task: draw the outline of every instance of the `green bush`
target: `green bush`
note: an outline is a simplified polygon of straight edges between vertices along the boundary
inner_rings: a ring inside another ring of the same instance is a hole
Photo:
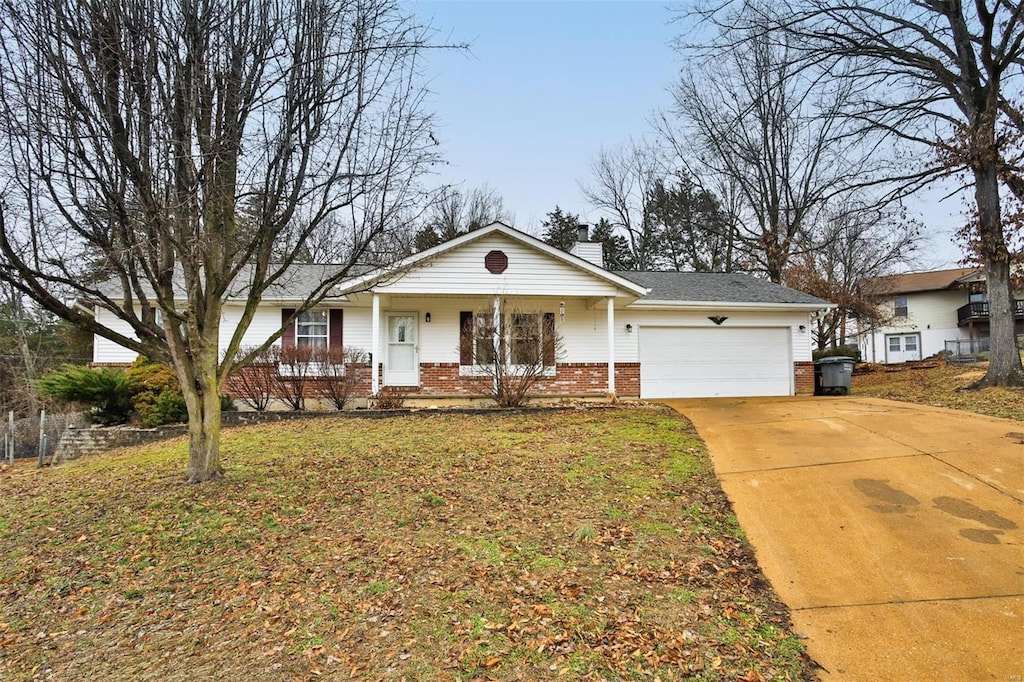
[[[140,425],[149,428],[171,423],[178,423],[187,420],[187,413],[177,377],[172,369],[166,365],[140,356],[125,373],[132,382],[132,405]]]
[[[816,361],[828,357],[850,357],[859,362],[860,360],[860,352],[858,347],[854,346],[836,346],[823,349],[817,349],[813,350],[812,355],[813,360]]]
[[[108,368],[91,368],[87,366],[67,366],[42,377],[37,383],[38,390],[45,395],[67,402],[81,403],[89,406],[92,421],[102,425],[124,424],[128,421],[132,410],[132,381],[124,372]]]

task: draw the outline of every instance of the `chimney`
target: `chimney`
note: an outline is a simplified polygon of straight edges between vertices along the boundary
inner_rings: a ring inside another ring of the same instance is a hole
[[[585,224],[577,226],[577,241],[571,246],[570,251],[571,254],[600,267],[603,267],[603,245],[599,242],[589,242],[589,226]]]

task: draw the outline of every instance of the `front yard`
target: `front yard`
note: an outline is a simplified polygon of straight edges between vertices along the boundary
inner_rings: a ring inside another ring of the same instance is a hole
[[[800,680],[814,677],[784,608],[764,580],[711,470],[704,447],[686,420],[660,407],[637,407],[490,415],[424,414],[384,419],[330,419],[239,428],[224,431],[225,483],[197,486],[181,484],[187,448],[183,440],[100,456],[39,472],[25,462],[0,473],[0,679],[196,679],[621,680]]]
[[[1024,420],[1024,389],[994,387],[977,390],[964,390],[969,386],[984,376],[987,369],[987,363],[960,365],[936,361],[928,361],[921,363],[910,363],[903,365],[871,365],[861,366],[852,378],[852,394],[858,396],[870,396],[969,411],[999,417]]]

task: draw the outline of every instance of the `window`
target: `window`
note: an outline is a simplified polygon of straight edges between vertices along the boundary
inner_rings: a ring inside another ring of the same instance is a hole
[[[541,344],[540,315],[536,313],[518,313],[511,315],[510,340],[510,364],[515,365],[536,365],[541,359]]]
[[[903,296],[898,296],[894,297],[894,315],[897,317],[908,317],[908,303],[907,296]]]
[[[901,337],[897,336],[889,336],[888,341],[889,351],[895,353],[901,351]]]
[[[328,343],[328,312],[324,310],[310,310],[302,313],[297,317],[295,325],[295,344],[300,347],[326,347]]]
[[[495,358],[494,335],[493,319],[485,315],[473,315],[473,321],[474,330],[473,341],[473,364],[482,365],[488,365],[493,363]]]
[[[988,298],[986,292],[973,292],[969,294],[969,303],[982,303],[987,302]]]
[[[532,366],[542,363],[546,368],[556,365],[554,313],[512,313],[500,317],[496,349],[494,317],[490,314],[476,314],[467,311],[461,313],[460,364],[466,366],[492,365],[499,357],[510,366]]]
[[[917,335],[909,335],[905,337],[904,346],[904,350],[908,352],[916,352],[918,348]]]

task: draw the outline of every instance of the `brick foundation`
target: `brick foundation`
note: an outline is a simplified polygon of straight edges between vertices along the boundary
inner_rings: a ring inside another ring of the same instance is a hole
[[[815,366],[813,361],[799,361],[794,363],[794,386],[796,395],[813,395],[814,391],[814,372]]]

